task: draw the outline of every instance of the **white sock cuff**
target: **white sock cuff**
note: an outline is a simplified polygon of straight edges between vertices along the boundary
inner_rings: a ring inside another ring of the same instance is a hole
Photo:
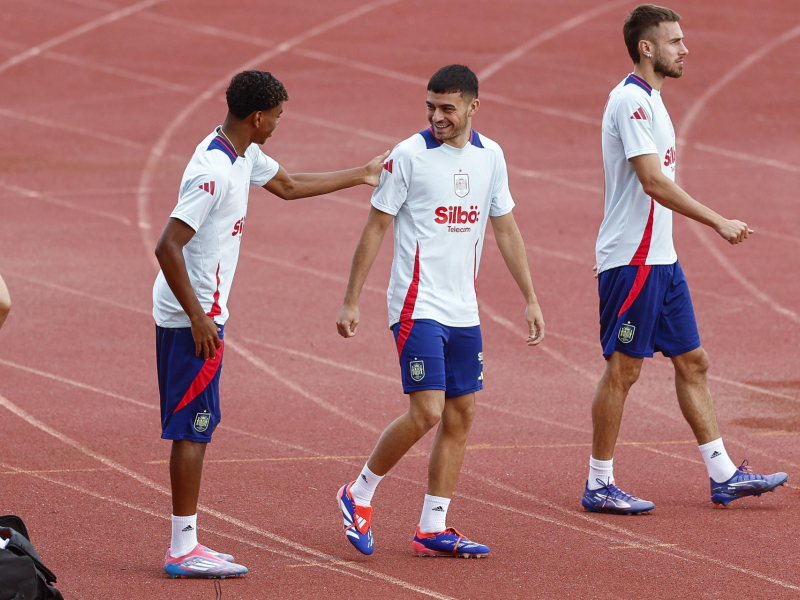
[[[596,459],[592,456],[590,456],[590,467],[597,470],[613,469],[613,457],[610,459],[605,461]]]
[[[431,504],[442,505],[444,509],[449,508],[449,504],[451,503],[451,499],[449,498],[435,496],[426,494],[424,501]]]

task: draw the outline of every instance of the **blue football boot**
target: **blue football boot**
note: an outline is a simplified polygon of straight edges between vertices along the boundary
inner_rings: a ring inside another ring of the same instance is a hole
[[[451,527],[440,532],[428,533],[421,533],[418,526],[412,545],[414,552],[419,556],[436,556],[470,558],[481,558],[487,556],[490,552],[489,547],[472,541],[467,538],[457,530]]]
[[[628,515],[643,513],[653,510],[655,506],[652,502],[640,499],[619,489],[613,482],[607,483],[598,478],[596,481],[603,486],[595,490],[589,490],[587,481],[581,503],[586,511]]]
[[[759,496],[763,493],[774,491],[776,487],[784,485],[788,479],[788,474],[781,472],[769,475],[754,474],[749,466],[748,460],[744,460],[732,477],[726,481],[719,484],[710,478],[711,490],[711,500],[716,504],[725,506],[734,500],[747,496]]]
[[[337,493],[337,502],[342,514],[344,531],[347,538],[354,547],[365,555],[371,555],[374,550],[374,542],[371,530],[371,524],[373,509],[356,504],[349,490],[355,481],[341,487]]]

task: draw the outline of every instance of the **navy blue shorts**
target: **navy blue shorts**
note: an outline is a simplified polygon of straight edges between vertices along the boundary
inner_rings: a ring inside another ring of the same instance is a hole
[[[163,439],[210,442],[214,430],[221,420],[219,401],[219,384],[224,346],[217,350],[215,359],[204,360],[202,356],[195,356],[196,348],[190,328],[163,328],[157,326],[157,359]],[[219,326],[218,338],[223,339],[224,326]]]
[[[638,358],[651,357],[657,350],[667,357],[674,357],[698,348],[701,344],[692,303],[687,283],[681,265],[677,262],[671,265],[627,266],[610,269],[599,274],[601,342],[606,360],[616,351]]]
[[[404,393],[408,393],[425,390],[445,390],[445,398],[453,398],[478,391],[483,388],[483,356],[480,326],[466,327],[448,327],[433,320],[422,319],[411,321],[405,321],[395,324],[392,328],[398,349]]]

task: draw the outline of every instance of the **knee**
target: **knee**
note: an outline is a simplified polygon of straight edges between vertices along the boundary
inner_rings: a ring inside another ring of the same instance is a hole
[[[606,374],[607,381],[611,386],[624,392],[628,392],[633,385],[638,379],[640,372],[640,368],[627,367],[627,368],[610,369]]]
[[[427,432],[438,424],[441,418],[442,410],[438,406],[432,405],[425,405],[414,408],[411,412],[411,415],[414,421],[419,428],[424,431]]]
[[[710,363],[708,355],[703,348],[699,348],[683,359],[680,363],[679,371],[681,376],[688,379],[703,378],[705,377],[710,366]]]

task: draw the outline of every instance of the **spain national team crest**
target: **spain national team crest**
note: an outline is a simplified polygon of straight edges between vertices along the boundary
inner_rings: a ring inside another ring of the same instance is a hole
[[[455,186],[455,194],[460,198],[464,198],[469,192],[469,179],[468,174],[454,174]]]
[[[415,360],[410,362],[410,376],[413,381],[418,382],[422,380],[425,376],[424,361],[420,360]]]
[[[628,323],[622,325],[619,330],[618,339],[622,342],[627,344],[633,340],[635,332],[635,327],[628,322]]]
[[[205,432],[208,428],[210,424],[210,419],[211,415],[207,411],[202,413],[197,413],[194,421],[193,426],[196,431],[200,433]]]

